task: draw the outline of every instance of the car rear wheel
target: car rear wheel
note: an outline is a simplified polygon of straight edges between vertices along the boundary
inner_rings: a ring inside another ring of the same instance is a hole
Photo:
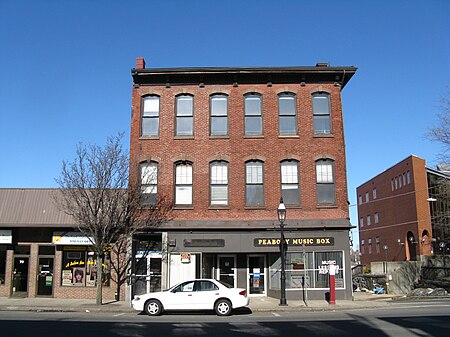
[[[221,299],[217,301],[214,308],[217,315],[220,316],[227,316],[231,314],[232,308],[231,303],[229,300],[225,299]]]
[[[162,310],[162,305],[160,301],[156,300],[150,300],[145,303],[145,307],[144,308],[147,315],[152,316],[157,316],[161,314]]]

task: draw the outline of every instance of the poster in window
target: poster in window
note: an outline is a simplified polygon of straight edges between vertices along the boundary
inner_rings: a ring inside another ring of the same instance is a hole
[[[72,285],[72,270],[63,270],[62,273],[62,285]]]
[[[85,268],[82,268],[77,267],[73,268],[73,285],[75,285],[84,286],[85,278]]]

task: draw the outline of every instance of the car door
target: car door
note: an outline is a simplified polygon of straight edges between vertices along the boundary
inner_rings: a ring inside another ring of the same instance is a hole
[[[195,288],[193,295],[195,309],[204,310],[209,310],[214,308],[214,304],[216,300],[220,294],[219,287],[211,281],[207,280],[203,280],[199,281],[196,281]]]
[[[188,310],[195,309],[194,304],[194,300],[193,298],[195,282],[193,281],[189,281],[181,284],[177,286],[172,290],[165,293],[165,297],[163,301],[163,305],[166,310]]]

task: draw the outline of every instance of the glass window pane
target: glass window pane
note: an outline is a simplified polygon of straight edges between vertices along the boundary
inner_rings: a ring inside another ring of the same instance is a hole
[[[176,168],[176,184],[192,184],[192,166],[190,165],[177,165]]]
[[[329,161],[321,160],[316,163],[317,184],[318,183],[332,183],[333,181],[333,176],[332,163]]]
[[[261,135],[262,133],[262,118],[260,117],[245,117],[245,134],[248,135]]]
[[[159,97],[155,97],[154,96],[150,97],[145,97],[143,100],[143,116],[158,116],[159,114]]]
[[[263,206],[264,204],[263,186],[261,185],[246,185],[246,205],[259,206]]]
[[[298,182],[298,167],[297,162],[283,162],[281,165],[281,173],[282,179],[281,179],[283,184],[290,183],[297,184]]]
[[[177,98],[177,116],[192,116],[193,114],[193,97],[189,96],[180,96],[178,97]]]
[[[211,120],[211,135],[223,136],[227,135],[228,125],[228,121],[227,117],[212,117]]]
[[[142,121],[142,136],[157,136],[159,131],[159,118],[143,118]]]
[[[211,183],[214,184],[226,184],[228,183],[228,179],[227,174],[228,176],[227,169],[227,165],[225,164],[212,164],[211,167]]]
[[[313,113],[316,114],[329,114],[329,95],[327,94],[315,94],[313,97]]]
[[[262,184],[263,182],[263,167],[262,163],[257,162],[253,162],[251,163],[247,163],[246,166],[246,183],[249,184]]]
[[[192,186],[177,186],[176,189],[175,204],[180,205],[191,205],[192,203]]]
[[[294,96],[288,95],[290,96],[287,95],[283,96],[279,96],[279,114],[282,115],[291,115],[295,116],[296,112],[295,105],[295,100]]]
[[[176,135],[184,136],[187,135],[193,135],[193,118],[191,117],[177,117],[176,122]]]
[[[328,115],[317,115],[319,116],[314,116],[314,133],[317,134],[329,134],[331,133],[330,122],[330,116]]]
[[[319,204],[335,204],[335,185],[333,184],[317,184],[317,200]]]
[[[261,115],[261,97],[259,96],[251,95],[245,97],[245,115]]]
[[[299,205],[300,202],[299,197],[299,192],[298,185],[282,185],[282,195],[284,203],[288,205]]]
[[[280,130],[279,131],[281,135],[295,135],[297,131],[296,128],[296,117],[294,116],[280,116],[279,119],[279,126]]]
[[[227,114],[227,97],[225,96],[215,96],[211,98],[211,115],[214,116],[226,116]]]
[[[214,205],[227,205],[228,203],[228,187],[226,186],[211,186],[211,204]]]
[[[156,184],[157,182],[157,165],[153,163],[147,163],[141,165],[141,184],[145,185],[148,184]]]

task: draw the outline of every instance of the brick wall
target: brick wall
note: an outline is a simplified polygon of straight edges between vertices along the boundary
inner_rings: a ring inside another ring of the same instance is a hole
[[[270,86],[266,84],[246,85],[207,85],[203,87],[196,85],[172,86],[167,88],[162,86],[133,86],[130,153],[131,161],[131,175],[136,179],[139,162],[146,160],[156,160],[159,164],[158,193],[173,198],[174,161],[181,158],[192,160],[194,177],[193,186],[193,209],[185,210],[175,210],[174,215],[175,220],[205,220],[209,219],[228,220],[244,219],[248,220],[273,219],[280,200],[280,161],[290,158],[298,159],[300,163],[300,175],[301,207],[289,210],[287,219],[348,219],[345,154],[340,87],[332,84],[307,84],[303,87],[299,84],[274,85]],[[209,209],[209,162],[221,156],[225,156],[229,163],[229,210]],[[264,160],[265,209],[251,210],[245,208],[245,159],[259,158]],[[324,157],[335,159],[336,207],[317,208],[315,186],[315,161]],[[175,96],[183,93],[194,95],[194,136],[190,139],[174,139],[175,104]],[[216,93],[228,94],[229,138],[214,138],[209,136],[209,104],[210,95]],[[278,132],[278,93],[287,91],[296,94],[298,131],[298,137],[279,137]],[[141,97],[150,94],[160,95],[160,134],[158,139],[150,139],[140,138]],[[312,95],[313,91],[326,91],[330,93],[331,105],[332,127],[333,132],[331,136],[315,137],[313,132]],[[263,124],[263,137],[244,137],[244,93],[257,92],[262,94]]]

